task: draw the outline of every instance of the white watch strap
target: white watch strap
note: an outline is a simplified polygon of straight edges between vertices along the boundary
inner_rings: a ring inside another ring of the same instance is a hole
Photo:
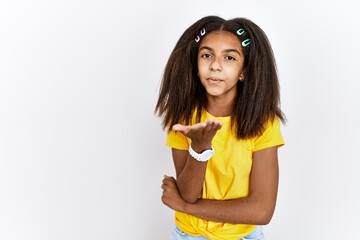
[[[205,162],[209,160],[213,155],[214,151],[213,147],[210,148],[212,149],[208,149],[201,153],[198,153],[193,150],[191,146],[191,144],[190,143],[189,149],[189,153],[192,157],[198,161]]]

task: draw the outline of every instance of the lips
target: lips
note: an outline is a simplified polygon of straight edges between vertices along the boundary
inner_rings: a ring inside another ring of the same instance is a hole
[[[207,81],[209,81],[211,83],[218,83],[222,81],[221,79],[213,77],[209,77],[208,79],[207,77]]]

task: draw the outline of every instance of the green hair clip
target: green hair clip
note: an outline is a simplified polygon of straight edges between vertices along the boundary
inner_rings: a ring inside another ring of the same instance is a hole
[[[252,41],[248,38],[244,40],[241,42],[242,47],[244,47],[248,46],[251,42]],[[245,29],[243,28],[241,28],[236,31],[237,35],[241,36],[245,33]]]
[[[251,40],[250,39],[246,39],[242,41],[241,44],[244,48],[245,47],[248,46],[251,42]]]

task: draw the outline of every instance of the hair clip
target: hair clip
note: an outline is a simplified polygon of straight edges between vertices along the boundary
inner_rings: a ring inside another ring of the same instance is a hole
[[[244,40],[241,42],[242,47],[246,47],[247,46],[251,43],[251,39],[248,38]],[[241,28],[236,31],[237,35],[241,36],[242,35],[245,33],[245,29],[243,28]]]
[[[240,36],[246,31],[242,28],[241,28],[239,29],[238,29],[236,33]]]
[[[245,39],[245,40],[241,42],[241,45],[244,47],[248,46],[251,42],[251,40],[249,39]]]
[[[204,36],[206,32],[205,28],[201,29],[203,30],[200,30],[200,36],[198,34],[197,37],[196,35],[195,41],[198,42],[200,41],[200,37],[201,36]]]

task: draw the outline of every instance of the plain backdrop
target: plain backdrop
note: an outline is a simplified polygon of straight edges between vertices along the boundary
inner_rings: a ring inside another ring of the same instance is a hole
[[[332,239],[353,239],[359,226],[360,200],[359,188],[360,82],[359,61],[360,19],[355,1],[276,1],[189,1],[142,0],[124,1],[107,0],[17,1],[3,0],[0,4],[0,240],[57,240],[138,239],[157,240],[168,239],[173,227],[173,212],[161,203],[161,181],[164,174],[173,175],[174,171],[170,151],[165,145],[165,135],[159,118],[153,114],[162,74],[169,55],[182,32],[199,18],[208,15],[218,15],[225,18],[246,17],[258,24],[268,35],[276,57],[281,85],[282,108],[289,122],[281,128],[287,144],[279,150],[280,180],[277,208],[271,223],[264,228],[268,240]]]

